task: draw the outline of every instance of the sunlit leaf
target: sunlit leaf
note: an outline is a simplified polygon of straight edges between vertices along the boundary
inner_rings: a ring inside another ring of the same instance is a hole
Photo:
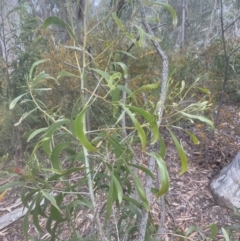
[[[200,143],[198,139],[194,134],[187,130],[184,130],[187,132],[194,144],[199,144]]]
[[[222,230],[225,240],[226,241],[230,241],[229,235],[228,235],[227,231],[223,228],[220,229]]]
[[[211,94],[210,90],[205,88],[196,87],[196,89],[197,89],[201,92],[207,94]]]
[[[171,136],[173,140],[177,150],[179,156],[181,161],[181,172],[179,173],[180,175],[184,174],[187,170],[188,166],[188,160],[186,155],[185,152],[182,147],[178,141],[176,137],[170,129],[168,129]]]
[[[181,86],[179,91],[180,93],[184,90],[185,86],[185,81],[181,81]]]
[[[7,188],[3,193],[0,194],[0,202],[1,202],[8,190]]]

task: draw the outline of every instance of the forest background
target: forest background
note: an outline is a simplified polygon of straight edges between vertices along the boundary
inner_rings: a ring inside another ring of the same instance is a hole
[[[188,158],[175,131],[181,130],[187,134],[194,144],[200,144],[200,138],[192,131],[191,127],[201,126],[203,147],[214,137],[214,130],[218,125],[218,119],[223,104],[238,104],[240,100],[239,63],[240,11],[240,2],[228,0],[171,0],[167,1],[107,0],[63,0],[30,0],[26,1],[2,0],[0,4],[0,36],[1,48],[0,71],[0,136],[1,176],[12,180],[0,188],[2,200],[8,188],[17,188],[21,193],[22,204],[29,209],[24,218],[23,231],[26,239],[34,238],[29,234],[29,222],[35,226],[38,232],[38,241],[46,231],[51,241],[60,238],[63,225],[68,224],[68,240],[163,240],[163,224],[152,222],[150,213],[153,200],[157,199],[163,209],[167,204],[165,196],[169,189],[170,180],[165,159],[167,151],[165,140],[170,137],[176,148],[181,166],[180,175],[184,174],[188,167]],[[90,214],[84,232],[76,228],[77,214],[80,210]],[[181,240],[190,235],[191,231],[180,233],[175,230],[170,230]],[[211,226],[210,241],[217,233],[217,226]],[[39,225],[41,217],[47,220],[44,228]],[[223,233],[226,241],[230,234],[223,229]]]

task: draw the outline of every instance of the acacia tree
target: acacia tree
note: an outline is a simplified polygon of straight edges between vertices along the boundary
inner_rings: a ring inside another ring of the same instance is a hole
[[[152,232],[148,220],[153,195],[158,199],[167,193],[169,186],[169,178],[167,168],[164,159],[166,151],[164,140],[160,134],[162,126],[164,105],[167,92],[168,68],[168,59],[152,29],[157,28],[152,21],[152,9],[146,11],[144,3],[150,7],[157,6],[167,9],[176,24],[176,14],[174,10],[169,4],[133,1],[114,1],[105,3],[109,9],[101,9],[97,20],[89,14],[90,8],[89,0],[80,10],[83,16],[80,42],[70,25],[54,15],[44,21],[43,28],[45,29],[54,24],[66,29],[72,39],[72,43],[65,47],[75,57],[73,63],[67,63],[73,70],[60,69],[55,77],[37,69],[45,64],[50,65],[49,59],[39,60],[33,64],[27,77],[28,88],[25,94],[19,96],[11,102],[9,109],[13,109],[20,100],[24,102],[31,101],[46,120],[46,125],[37,130],[33,130],[28,136],[28,142],[35,138],[39,138],[24,170],[16,172],[21,176],[18,183],[8,184],[0,187],[0,191],[4,190],[11,185],[20,185],[24,186],[21,197],[24,204],[28,210],[24,219],[24,232],[27,239],[29,217],[33,215],[34,224],[39,232],[43,233],[39,217],[46,219],[46,228],[53,241],[61,232],[62,223],[66,222],[71,232],[68,236],[75,240],[86,238],[93,240],[105,240],[114,236],[120,240],[125,238],[143,240],[158,233],[158,229]],[[46,86],[49,80],[55,80],[58,85],[62,79],[70,82],[73,78],[78,80],[76,87],[80,89],[80,95],[76,99],[69,118],[63,115],[52,114],[41,98],[44,92],[52,90]],[[153,43],[155,50],[158,54],[156,79],[152,79],[150,74],[147,83],[142,84],[139,88],[132,88],[126,83],[131,83],[139,77],[140,68],[135,67],[149,42]],[[198,119],[211,124],[207,119],[192,113],[193,109],[199,111],[207,108],[207,102],[203,101],[183,110],[177,110],[177,115],[187,120]],[[89,130],[87,126],[88,122],[87,113],[90,108],[98,118],[109,115],[112,120]],[[167,126],[179,153],[182,165],[181,174],[187,170],[187,158],[174,133],[170,130],[172,126]],[[79,213],[90,215],[83,222],[89,222],[87,234],[82,234],[77,228]],[[184,80],[174,95],[180,102],[185,98],[183,92],[185,85]],[[156,103],[152,104],[151,108],[147,108],[151,94],[147,94],[150,89],[157,92]],[[159,173],[158,186],[152,191],[155,173]],[[41,156],[41,162],[37,158],[38,150],[44,152],[46,157]],[[139,152],[147,161],[147,167],[140,161]],[[138,171],[143,172],[147,177],[143,180]],[[139,104],[139,92],[141,97],[146,103]],[[60,183],[62,190],[57,189],[54,183]],[[160,232],[164,223],[164,217],[159,228]],[[196,141],[196,137],[188,131],[189,135]],[[27,187],[30,183],[32,188],[30,192]],[[102,111],[104,106],[106,112]]]

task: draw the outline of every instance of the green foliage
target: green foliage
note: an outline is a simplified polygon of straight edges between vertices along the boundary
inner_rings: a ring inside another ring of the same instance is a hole
[[[174,133],[174,129],[179,128],[178,124],[182,121],[195,122],[203,122],[213,127],[212,122],[203,116],[201,112],[206,110],[209,106],[206,95],[210,92],[203,86],[198,86],[198,80],[191,80],[194,84],[188,85],[182,80],[176,83],[173,79],[169,79],[169,92],[164,111],[166,113],[160,126],[157,113],[159,102],[159,87],[161,83],[159,67],[162,61],[151,51],[144,52],[140,47],[150,40],[158,40],[157,38],[146,33],[139,27],[134,28],[136,32],[131,33],[123,22],[113,12],[111,21],[121,29],[120,37],[117,31],[110,36],[106,36],[105,29],[97,35],[93,32],[84,35],[85,39],[79,46],[74,38],[67,47],[62,47],[58,50],[53,46],[44,55],[44,59],[36,61],[29,67],[27,76],[25,80],[27,87],[24,93],[19,93],[10,103],[9,108],[14,109],[21,105],[23,112],[17,124],[23,124],[33,114],[45,120],[42,125],[27,134],[27,141],[34,144],[34,148],[22,171],[14,170],[15,174],[19,177],[18,181],[1,187],[1,192],[12,186],[24,186],[21,196],[22,202],[27,211],[23,223],[24,233],[27,239],[31,238],[28,233],[30,217],[39,233],[48,232],[51,240],[56,240],[61,233],[63,225],[67,225],[69,230],[68,239],[73,240],[89,239],[86,233],[82,233],[76,228],[79,224],[79,215],[88,214],[93,218],[88,223],[92,230],[86,231],[99,234],[101,227],[107,238],[121,239],[135,237],[138,223],[142,216],[141,209],[149,212],[151,208],[141,172],[154,181],[155,175],[146,164],[134,163],[140,153],[148,160],[152,157],[156,162],[160,177],[159,190],[152,189],[152,193],[159,198],[168,192],[170,184],[167,167],[164,160],[167,149],[161,132],[162,128],[168,128],[170,134],[178,152],[181,163],[181,175],[187,170],[188,160],[183,148]],[[129,40],[135,39],[135,34],[140,36],[140,40],[134,42],[135,49],[127,65],[124,60],[125,54],[123,50],[125,44],[129,45]],[[75,38],[71,29],[65,22],[55,17],[49,17],[43,24],[44,28],[56,24],[68,30],[71,36]],[[157,231],[155,226],[149,221],[148,226],[148,236],[151,241]],[[167,4],[157,3],[167,8],[174,17],[174,23],[176,23],[176,15],[173,9]],[[103,121],[91,123],[91,118],[94,114],[98,118],[102,117]],[[200,92],[201,98],[195,104],[195,88]],[[198,144],[198,139],[194,134],[186,131],[194,142]],[[190,96],[194,98],[193,103],[182,104]],[[85,44],[87,41],[94,49],[91,53]],[[40,225],[42,218],[47,222],[45,228]],[[131,76],[130,86],[126,86],[126,79]],[[66,95],[67,100],[64,104],[60,99]],[[161,147],[156,150],[152,147],[159,143]],[[103,40],[95,44],[96,36]],[[99,114],[104,107],[108,113]],[[126,126],[119,124],[124,120],[128,122]],[[63,60],[68,63],[68,68],[63,64]],[[48,32],[44,32],[49,43]],[[127,130],[127,135],[122,133],[123,129]],[[124,92],[126,100],[121,99]],[[137,200],[131,195],[135,192]],[[91,129],[86,127],[91,124]]]

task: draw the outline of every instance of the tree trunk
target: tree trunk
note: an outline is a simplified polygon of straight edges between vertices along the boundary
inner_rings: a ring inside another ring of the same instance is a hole
[[[7,96],[6,101],[8,106],[10,102],[14,97],[14,85],[12,77],[13,68],[12,67],[12,62],[16,60],[17,56],[13,48],[17,46],[15,42],[17,36],[19,36],[20,30],[19,24],[20,22],[20,18],[18,13],[16,9],[18,5],[18,0],[8,0],[4,1],[0,1],[0,26],[2,26],[0,30],[0,42],[2,50],[2,57],[4,61],[6,69],[6,90]],[[17,159],[21,159],[22,155],[22,145],[20,133],[18,127],[13,127],[12,132],[12,146],[14,150],[14,157]],[[15,118],[15,111],[13,111],[13,122]]]
[[[240,208],[240,175],[239,177],[240,169],[240,152],[239,152],[232,162],[228,165],[222,169],[222,170],[218,176],[214,178],[210,185],[211,190],[213,194],[213,196],[217,204],[222,206],[226,206],[230,208],[234,207]]]
[[[184,47],[185,41],[185,29],[186,13],[186,0],[182,0],[182,18],[181,33],[181,39],[180,48],[182,49]]]

